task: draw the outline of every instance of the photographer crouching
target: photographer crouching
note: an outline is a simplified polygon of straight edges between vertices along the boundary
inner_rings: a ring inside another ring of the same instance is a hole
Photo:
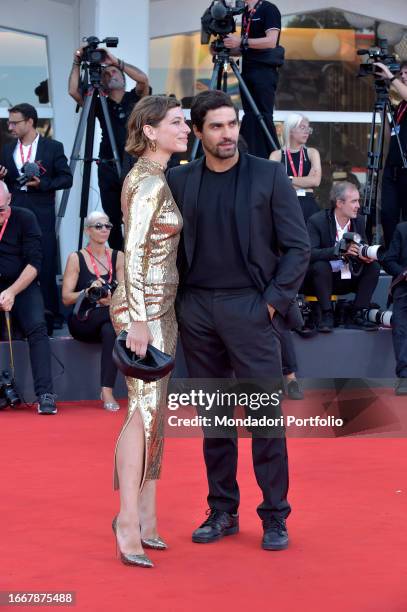
[[[399,379],[397,383],[395,391],[396,395],[407,395],[407,221],[397,225],[391,242],[389,248],[382,261],[382,265],[386,272],[393,276],[390,294],[393,305],[392,328],[393,345],[396,361],[396,374]]]
[[[5,183],[0,180],[0,311],[11,312],[12,320],[15,320],[28,340],[35,392],[38,399],[38,414],[49,415],[57,413],[51,375],[51,354],[44,314],[44,304],[37,278],[41,268],[42,255],[41,242],[41,232],[35,216],[30,210],[10,206],[11,196]]]
[[[101,363],[101,399],[106,410],[115,411],[120,408],[113,395],[113,388],[116,380],[117,370],[112,358],[112,353],[116,335],[110,319],[109,310],[112,295],[118,283],[123,280],[124,254],[120,251],[112,250],[106,247],[112,227],[106,213],[95,211],[88,215],[85,221],[85,231],[89,239],[88,245],[79,251],[71,253],[68,258],[64,274],[62,292],[62,298],[64,305],[76,305],[68,319],[68,325],[71,335],[77,340],[87,342],[102,342]]]
[[[333,185],[330,195],[331,209],[318,212],[310,217],[307,224],[311,245],[311,265],[306,277],[305,288],[317,297],[322,311],[318,330],[325,333],[333,330],[333,314],[331,306],[331,293],[339,294],[356,293],[347,327],[372,331],[377,330],[377,325],[365,319],[363,309],[369,309],[371,299],[379,278],[380,264],[371,257],[367,257],[359,241],[366,243],[365,225],[364,218],[358,214],[360,206],[360,195],[356,187],[351,183],[344,181]],[[373,248],[373,257],[377,249]]]

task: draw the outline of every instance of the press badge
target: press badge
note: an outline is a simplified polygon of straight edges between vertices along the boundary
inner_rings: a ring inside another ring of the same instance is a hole
[[[297,189],[296,191],[297,197],[305,197],[306,195],[306,190],[304,189]]]
[[[400,131],[400,125],[396,125],[396,126],[392,128],[391,132],[391,136],[399,135]]]

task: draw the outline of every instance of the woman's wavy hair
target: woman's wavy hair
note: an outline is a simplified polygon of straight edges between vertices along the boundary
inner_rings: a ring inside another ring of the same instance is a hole
[[[145,151],[149,144],[149,140],[143,130],[144,126],[149,125],[156,128],[165,117],[168,111],[174,108],[181,107],[181,103],[174,97],[160,96],[156,95],[143,97],[135,106],[129,118],[127,129],[127,140],[125,150],[131,155],[137,157],[141,156]]]

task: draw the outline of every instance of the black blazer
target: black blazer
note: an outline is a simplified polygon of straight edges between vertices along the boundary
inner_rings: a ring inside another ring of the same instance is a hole
[[[263,295],[267,303],[271,305],[281,314],[285,316],[291,303],[294,301],[307,269],[310,255],[309,241],[301,209],[295,192],[281,164],[241,153],[239,164],[235,209],[237,233],[244,261],[254,284]],[[197,208],[202,172],[204,168],[205,157],[169,170],[167,176],[169,186],[183,216],[184,224],[178,254],[178,264],[181,291],[184,279],[194,257],[197,226]]]
[[[397,225],[388,249],[384,257],[381,261],[384,270],[395,278],[406,270],[407,270],[407,222],[402,222]]]
[[[71,188],[73,181],[73,177],[68,165],[67,159],[64,153],[63,143],[40,136],[37,148],[36,157],[35,161],[39,161],[45,170],[45,173],[41,174],[39,188],[27,188],[33,202],[42,205],[55,205],[55,190],[66,189]],[[16,180],[19,175],[13,156],[16,145],[16,141],[4,145],[1,157],[0,164],[6,167],[8,171],[4,180],[8,187],[9,191],[17,196],[13,198],[14,203],[18,205],[18,198],[19,186]]]
[[[308,220],[307,226],[309,234],[311,246],[311,263],[318,261],[328,261],[338,259],[334,252],[336,240],[336,224],[334,211],[326,209],[318,212],[312,215]],[[357,218],[351,221],[350,231],[359,233],[364,241],[366,241],[365,224],[364,217],[358,214]]]

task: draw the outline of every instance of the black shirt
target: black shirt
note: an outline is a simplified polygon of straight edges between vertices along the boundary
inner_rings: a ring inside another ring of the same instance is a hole
[[[242,256],[237,234],[235,218],[235,206],[236,186],[239,163],[226,172],[214,172],[205,167],[202,178],[198,200],[196,245],[192,264],[186,279],[186,285],[209,289],[231,289],[244,288],[253,286],[253,281],[248,272]]]
[[[41,237],[41,232],[35,215],[29,210],[12,206],[11,214],[0,244],[0,282],[3,286],[3,281],[7,281],[7,284],[11,284],[18,278],[25,267],[29,264],[36,268],[39,273],[40,271],[42,258]]]
[[[279,9],[273,4],[265,0],[260,0],[250,20],[250,8],[246,6],[242,21],[242,37],[246,32],[249,38],[261,38],[265,37],[268,30],[273,29],[277,29],[281,31],[281,15]],[[261,50],[248,48],[243,54],[243,60],[246,68],[248,64],[267,64],[272,63],[273,49],[265,49]]]
[[[395,120],[398,116],[400,122],[396,124],[399,129],[399,139],[405,156],[407,157],[407,102],[403,100],[398,106],[395,113]],[[386,161],[386,166],[393,166],[402,167],[403,165],[399,147],[397,139],[395,135],[391,136],[388,154]]]
[[[127,136],[127,123],[130,115],[136,103],[140,100],[140,96],[136,93],[135,89],[125,92],[121,102],[117,103],[110,98],[106,97],[110,119],[120,159],[122,159]],[[97,99],[95,112],[100,124],[102,135],[99,152],[99,158],[106,160],[113,160],[113,154],[108,135],[106,123],[101,106],[100,99]]]

